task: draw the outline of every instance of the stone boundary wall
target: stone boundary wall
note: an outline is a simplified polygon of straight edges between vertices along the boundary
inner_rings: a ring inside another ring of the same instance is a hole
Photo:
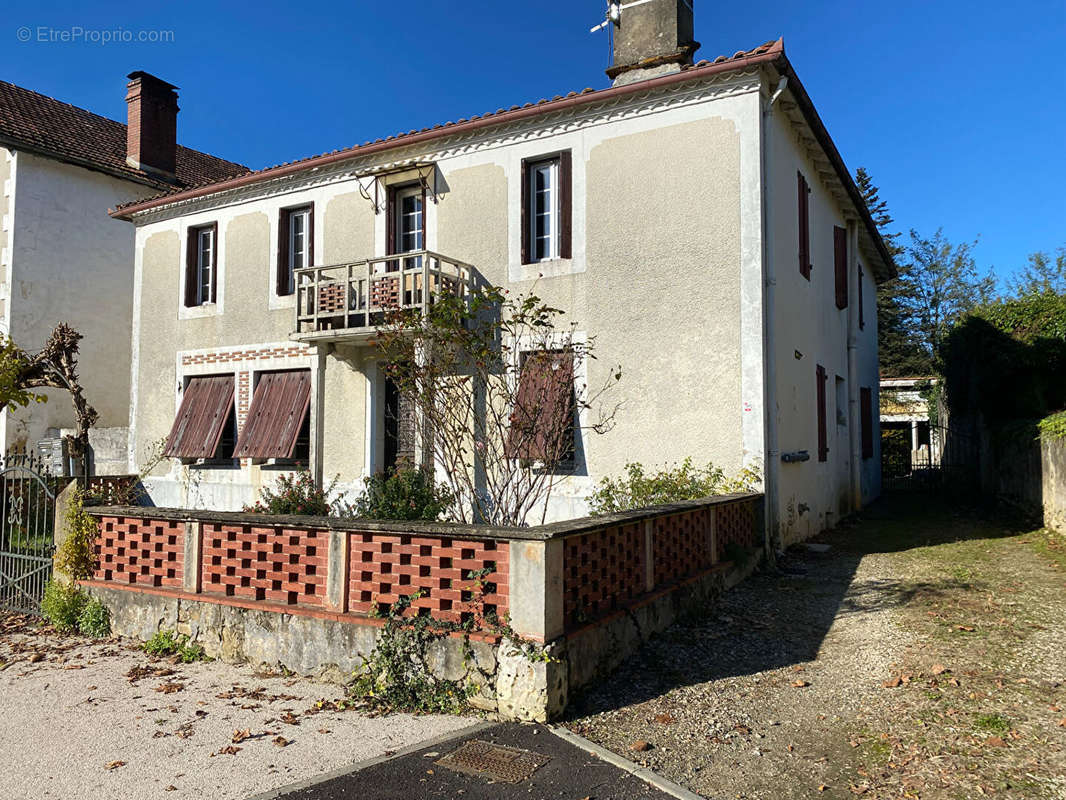
[[[1066,440],[1045,438],[1041,440],[1042,486],[1042,497],[1044,526],[1066,535]]]
[[[528,528],[508,528],[416,522],[408,523],[133,507],[101,507],[88,509],[100,521],[96,572],[85,585],[109,604],[115,633],[145,639],[161,628],[175,629],[202,643],[209,655],[227,660],[284,666],[298,673],[342,680],[371,652],[383,622],[372,613],[408,594],[422,593],[407,611],[465,627],[439,642],[432,661],[435,675],[478,685],[473,704],[509,718],[546,720],[563,712],[570,691],[607,673],[638,648],[646,637],[669,626],[680,613],[706,603],[753,568],[761,555],[763,495],[745,494],[710,498]],[[505,634],[544,645],[548,659],[529,659]]]

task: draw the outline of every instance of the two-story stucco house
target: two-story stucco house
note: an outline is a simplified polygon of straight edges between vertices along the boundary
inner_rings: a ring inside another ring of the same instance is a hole
[[[7,82],[0,83],[0,331],[28,351],[42,347],[57,322],[67,322],[84,336],[80,352],[80,374],[88,399],[100,413],[98,427],[89,434],[97,472],[103,474],[127,471],[127,429],[129,418],[129,364],[134,250],[134,235],[129,226],[107,217],[111,207],[171,190],[246,173],[247,168],[176,144],[177,102],[173,87],[143,72],[130,74],[126,97],[128,126]],[[59,432],[75,425],[69,397],[58,391],[45,391],[48,403],[0,413],[0,447],[33,448],[43,441],[58,442]]]
[[[574,468],[556,486],[549,517],[581,516],[585,498],[601,476],[619,473],[629,460],[654,465],[690,457],[732,470],[759,464],[765,474],[768,531],[780,544],[812,535],[879,494],[875,286],[895,269],[852,179],[778,40],[728,57],[692,63],[692,6],[683,0],[652,0],[625,10],[615,31],[613,85],[500,110],[123,206],[113,214],[136,225],[130,459],[137,465],[155,442],[168,437],[169,458],[147,483],[157,505],[238,508],[295,463],[307,463],[316,476],[349,485],[394,463],[407,444],[395,421],[396,395],[377,366],[372,319],[388,300],[417,306],[438,271],[522,291],[536,283],[538,295],[567,313],[581,335],[595,336],[599,358],[574,380],[600,385],[607,364],[622,364],[621,407],[613,432],[575,442]]]

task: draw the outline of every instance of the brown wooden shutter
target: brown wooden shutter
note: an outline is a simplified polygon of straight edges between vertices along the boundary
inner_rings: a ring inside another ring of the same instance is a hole
[[[185,268],[185,298],[184,303],[186,307],[193,307],[197,305],[198,279],[197,270],[198,248],[198,229],[190,228],[187,234],[187,256]]]
[[[838,309],[845,309],[848,305],[848,279],[847,256],[847,232],[845,228],[834,226],[834,250],[835,284],[836,305]]]
[[[526,264],[530,263],[531,244],[530,239],[530,223],[529,193],[530,189],[529,180],[529,170],[527,160],[522,160],[521,165],[520,194],[521,244],[521,263]]]
[[[864,272],[860,264],[857,270],[857,297],[858,307],[859,327],[862,331],[865,327],[864,291],[863,283],[864,281]]]
[[[307,259],[307,266],[315,266],[315,252],[314,247],[315,237],[314,233],[315,215],[315,208],[313,202],[308,209],[308,218],[306,235],[307,237],[306,245]],[[425,217],[425,213],[423,208],[423,220]]]
[[[246,420],[233,452],[233,458],[274,458],[287,459],[292,457],[299,433],[309,409],[310,399],[310,370],[298,370],[263,374],[258,380]]]
[[[809,187],[804,176],[797,172],[798,182],[798,233],[799,271],[806,279],[810,280],[811,272],[809,226]]]
[[[820,365],[816,366],[816,392],[817,414],[817,438],[818,462],[826,462],[828,454],[827,431],[826,388],[827,375],[825,369]]]
[[[186,458],[210,458],[214,456],[220,442],[225,425],[233,411],[234,379],[232,375],[192,378],[185,390],[180,408],[166,443],[164,453],[167,457]]]
[[[872,397],[872,389],[864,387],[860,389],[861,444],[863,460],[870,458],[874,455],[873,436]]]
[[[557,463],[567,458],[573,447],[574,401],[574,371],[573,354],[569,352],[536,352],[529,355],[522,367],[515,406],[512,415],[505,452],[508,457]]]
[[[560,258],[567,259],[572,258],[572,152],[568,150],[561,153],[559,159],[560,193]]]
[[[218,228],[217,223],[212,223],[209,227],[212,232],[211,267],[211,295],[210,300],[213,304],[218,302],[217,283],[219,259],[218,257],[219,249]]]
[[[290,269],[289,260],[289,246],[291,215],[291,209],[281,209],[279,216],[278,255],[277,259],[276,292],[279,297],[289,294],[289,282],[288,277]]]

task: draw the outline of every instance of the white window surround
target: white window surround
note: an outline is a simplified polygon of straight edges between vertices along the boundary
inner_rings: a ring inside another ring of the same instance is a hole
[[[528,172],[528,183],[527,214],[529,258],[531,263],[541,263],[558,259],[560,250],[560,225],[561,217],[560,196],[560,162],[557,156],[541,162],[527,163],[525,167]]]
[[[208,215],[182,221],[179,230],[179,269],[175,270],[177,279],[175,289],[177,294],[178,320],[185,320],[214,316],[224,312],[225,298],[225,220]],[[216,296],[212,302],[190,307],[185,305],[186,270],[188,263],[188,249],[190,245],[191,231],[204,227],[216,223],[214,266],[217,273],[216,282]]]
[[[586,164],[588,153],[586,137],[565,134],[524,143],[520,146],[508,147],[503,165],[508,177],[508,280],[513,283],[530,282],[541,279],[582,273],[586,271]],[[571,258],[563,259],[559,257],[523,264],[521,255],[523,238],[528,236],[527,221],[522,219],[522,170],[556,158],[556,153],[571,150],[571,200],[572,210],[571,233]]]

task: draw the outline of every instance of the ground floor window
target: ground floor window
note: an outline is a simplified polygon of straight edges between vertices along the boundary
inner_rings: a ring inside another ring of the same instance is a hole
[[[183,391],[182,402],[166,443],[164,452],[166,456],[191,461],[223,462],[229,459],[236,439],[236,418],[234,400],[234,375],[199,376],[190,378]]]
[[[309,458],[311,374],[308,369],[260,373],[253,392],[248,414],[233,452],[234,458],[247,458],[307,464]]]

